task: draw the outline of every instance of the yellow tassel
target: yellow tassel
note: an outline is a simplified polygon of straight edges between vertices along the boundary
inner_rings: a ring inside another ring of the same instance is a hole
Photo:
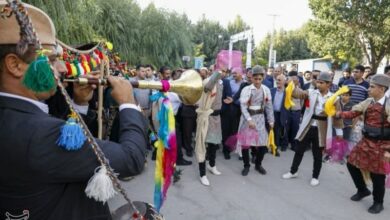
[[[95,69],[97,66],[97,64],[94,58],[92,56],[90,60],[92,69]]]
[[[72,72],[71,74],[74,78],[75,77],[77,76],[77,70],[76,66],[72,63],[70,64]]]
[[[293,81],[291,81],[286,88],[285,93],[285,100],[284,105],[287,110],[288,110],[295,105],[292,99],[292,94],[294,90],[295,86]]]
[[[336,108],[334,104],[336,101],[338,96],[342,95],[343,94],[348,92],[349,90],[348,86],[343,86],[327,100],[324,107],[324,111],[326,114],[326,115],[331,117],[335,115],[336,113]]]
[[[83,61],[83,65],[86,71],[86,75],[87,74],[91,72],[91,70],[89,66],[87,61]]]
[[[268,145],[267,143],[269,150],[271,150],[272,153],[275,157],[277,148],[275,144],[274,133],[273,129],[271,129],[269,133],[268,140]]]
[[[113,44],[112,43],[107,41],[108,42],[105,42],[107,49],[109,49],[111,52],[113,48]]]

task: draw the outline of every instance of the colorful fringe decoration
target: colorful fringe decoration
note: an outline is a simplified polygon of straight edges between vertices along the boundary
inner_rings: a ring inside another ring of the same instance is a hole
[[[386,182],[385,184],[386,188],[390,188],[390,162],[386,162],[388,163],[385,163],[385,171],[387,175]]]
[[[48,57],[44,53],[48,51],[46,50],[37,51],[38,55],[37,59],[30,64],[23,79],[23,84],[29,89],[35,92],[39,93],[48,92],[56,89],[56,84],[53,72],[49,63]]]
[[[327,145],[326,150],[327,154],[330,156],[331,160],[331,162],[340,162],[344,161],[344,159],[350,152],[350,144],[346,140],[338,138],[332,138],[332,139],[327,141],[327,143],[332,143],[329,145]]]
[[[274,131],[272,128],[269,133],[268,139],[268,143],[267,145],[268,147],[271,151],[274,156],[276,155],[277,145],[276,147],[274,135]]]
[[[167,195],[167,192],[172,180],[172,177],[175,171],[176,155],[177,157],[176,146],[175,121],[173,109],[171,104],[166,94],[167,93],[160,92],[155,94],[150,97],[151,101],[158,101],[161,97],[162,101],[158,114],[158,118],[160,125],[158,133],[158,139],[155,143],[155,147],[157,148],[156,163],[155,180],[154,205],[159,212]],[[165,85],[165,87],[168,87],[165,91],[169,90],[169,87]]]
[[[288,110],[295,105],[292,99],[292,94],[295,88],[294,82],[292,80],[288,85],[285,90],[285,98],[284,105],[287,110]]]
[[[326,115],[331,117],[335,115],[336,113],[336,108],[334,104],[339,96],[343,94],[348,92],[349,90],[348,86],[343,86],[329,98],[327,100],[324,107],[324,111],[326,114]]]
[[[80,125],[77,122],[77,116],[75,112],[72,112],[69,116],[69,117],[65,125],[62,126],[59,138],[57,141],[58,145],[66,150],[70,151],[79,150],[83,145],[86,139],[84,132]]]
[[[259,135],[256,129],[254,129],[247,127],[249,128],[246,128],[236,134],[229,137],[227,139],[225,142],[225,144],[229,147],[230,151],[235,151],[237,147],[237,145],[241,145],[241,149],[249,149],[253,144],[253,142],[257,143],[257,146],[260,142]]]

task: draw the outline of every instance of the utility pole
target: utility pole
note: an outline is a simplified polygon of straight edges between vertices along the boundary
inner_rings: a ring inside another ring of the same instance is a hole
[[[270,67],[274,65],[273,58],[274,60],[273,45],[274,40],[275,24],[275,18],[280,15],[275,14],[271,14],[268,16],[272,16],[273,18],[272,30],[271,35],[270,43],[269,56],[269,61],[268,66]]]

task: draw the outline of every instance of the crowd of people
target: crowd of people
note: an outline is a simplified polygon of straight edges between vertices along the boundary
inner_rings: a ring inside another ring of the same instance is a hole
[[[373,183],[374,202],[368,212],[377,213],[383,209],[383,203],[386,175],[390,172],[384,169],[389,158],[387,134],[387,122],[388,110],[384,101],[389,97],[390,66],[385,68],[385,74],[373,74],[368,66],[356,65],[352,71],[348,68],[343,71],[343,75],[335,84],[334,71],[326,72],[314,70],[301,73],[294,70],[287,71],[281,67],[271,67],[266,70],[259,65],[243,70],[239,68],[215,70],[211,67],[197,70],[204,81],[204,92],[199,102],[194,105],[186,105],[177,100],[174,104],[176,111],[178,147],[177,166],[192,165],[191,161],[184,158],[182,150],[188,157],[192,157],[194,151],[199,165],[200,181],[203,185],[210,186],[206,173],[206,164],[208,159],[207,169],[214,175],[222,175],[216,166],[216,150],[221,147],[224,159],[229,160],[233,151],[237,153],[244,166],[241,175],[246,176],[250,172],[250,160],[261,175],[268,173],[261,163],[267,152],[268,131],[273,130],[277,147],[276,157],[289,148],[295,152],[290,171],[283,175],[283,180],[297,177],[299,167],[305,152],[310,149],[313,153],[313,171],[310,185],[315,186],[319,185],[319,179],[322,163],[332,159],[326,150],[328,137],[334,136],[338,139],[347,141],[353,148],[351,154],[347,153],[341,162],[346,164],[358,191],[350,200],[357,201],[370,194],[360,174],[359,169],[369,172]],[[342,86],[348,86],[349,91],[339,96],[334,104],[338,113],[330,118],[324,111],[326,101]],[[295,84],[292,93],[293,106],[287,110],[285,105],[288,82]],[[160,71],[160,77],[150,74],[149,80],[165,78],[170,79],[169,74]],[[140,97],[135,94],[136,99],[141,103],[148,100],[148,96]],[[137,68],[137,77],[142,76],[144,71],[142,67]],[[383,118],[371,118],[369,113],[383,115]],[[172,72],[175,78],[179,77],[182,70]],[[355,137],[352,133],[360,133],[360,138]],[[380,164],[372,166],[373,160]],[[147,116],[153,118],[153,113]],[[237,140],[232,142],[232,136]]]
[[[390,173],[390,104],[389,100],[390,66],[385,67],[385,74],[374,74],[370,68],[357,64],[352,71],[345,69],[338,83],[334,83],[334,72],[314,70],[301,73],[293,69],[288,71],[279,66],[266,69],[258,65],[245,70],[238,68],[229,69],[201,68],[198,72],[203,81],[203,91],[200,99],[194,106],[181,103],[180,94],[167,92],[176,118],[177,158],[176,165],[181,166],[193,165],[186,157],[196,157],[201,184],[207,186],[211,184],[207,177],[206,170],[215,175],[223,175],[217,168],[216,154],[220,148],[225,160],[230,160],[232,153],[237,153],[243,162],[242,176],[248,176],[252,162],[256,171],[263,176],[267,174],[263,160],[268,151],[269,134],[273,132],[277,148],[275,155],[279,155],[290,148],[295,152],[290,170],[283,175],[283,179],[297,178],[299,167],[305,152],[310,149],[313,153],[313,171],[310,185],[318,187],[322,162],[330,157],[325,150],[331,136],[355,143],[350,153],[346,155],[348,169],[357,190],[350,200],[358,201],[371,194],[364,177],[369,177],[373,184],[373,205],[367,210],[371,213],[380,213],[383,209],[386,175]],[[66,69],[58,58],[55,28],[52,21],[43,11],[28,4],[23,5],[28,9],[31,20],[25,19],[26,13],[19,13],[4,1],[0,1],[0,7],[14,12],[6,15],[7,19],[0,19],[0,102],[0,139],[2,152],[0,156],[0,215],[9,217],[27,215],[32,219],[110,219],[110,212],[107,204],[93,200],[83,193],[89,181],[100,165],[89,139],[77,150],[65,150],[59,146],[57,140],[71,110],[55,84],[46,90],[37,91],[26,85],[25,76],[32,73],[42,74],[29,65],[44,62],[49,62],[57,80]],[[173,71],[165,66],[155,72],[152,65],[138,65],[134,74],[126,79],[108,76],[111,87],[105,92],[112,98],[106,107],[109,115],[117,111],[110,126],[109,141],[96,139],[112,168],[123,181],[138,174],[143,170],[148,148],[154,160],[156,156],[152,145],[159,126],[157,117],[159,103],[149,101],[155,91],[148,89],[133,89],[128,80],[177,80],[185,70],[179,69]],[[96,130],[96,117],[94,97],[95,85],[80,85],[75,83],[68,85],[74,108],[81,115],[91,131]],[[349,86],[349,91],[339,96],[332,105],[337,110],[334,115],[326,114],[325,104],[342,85]],[[37,48],[50,51],[48,60],[36,61],[41,54],[37,52]],[[360,134],[360,138],[353,137],[355,132]],[[35,31],[30,28],[32,19]],[[293,102],[289,108],[285,102]],[[111,105],[115,105],[116,110],[112,110]],[[23,7],[15,7],[22,11]]]

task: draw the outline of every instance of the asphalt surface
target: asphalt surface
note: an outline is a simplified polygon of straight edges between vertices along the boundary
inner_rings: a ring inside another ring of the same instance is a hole
[[[368,220],[390,220],[390,197],[387,193],[384,202],[385,210],[376,215],[371,214],[366,211],[372,204],[372,195],[359,202],[354,202],[349,199],[356,191],[345,165],[333,163],[323,163],[320,179],[320,185],[313,187],[309,184],[311,177],[313,161],[311,151],[306,152],[296,179],[285,180],[281,178],[282,174],[289,171],[293,156],[293,152],[289,150],[277,157],[267,154],[263,162],[263,167],[269,172],[264,176],[259,174],[252,166],[248,176],[242,177],[243,162],[238,160],[238,155],[232,154],[231,160],[225,160],[221,151],[217,151],[217,159],[216,163],[218,170],[222,172],[222,176],[215,176],[208,172],[207,173],[211,186],[204,186],[200,183],[198,167],[194,157],[190,158],[194,164],[190,166],[181,166],[183,173],[179,182],[169,188],[167,199],[162,207],[161,212],[167,220],[228,220],[245,219],[278,220],[282,219],[297,220],[332,220]],[[142,201],[153,203],[154,177],[154,162],[149,159],[147,166],[142,174],[128,182],[122,182],[130,198],[135,201]],[[112,211],[124,204],[124,200],[121,196],[117,196],[108,202]]]

